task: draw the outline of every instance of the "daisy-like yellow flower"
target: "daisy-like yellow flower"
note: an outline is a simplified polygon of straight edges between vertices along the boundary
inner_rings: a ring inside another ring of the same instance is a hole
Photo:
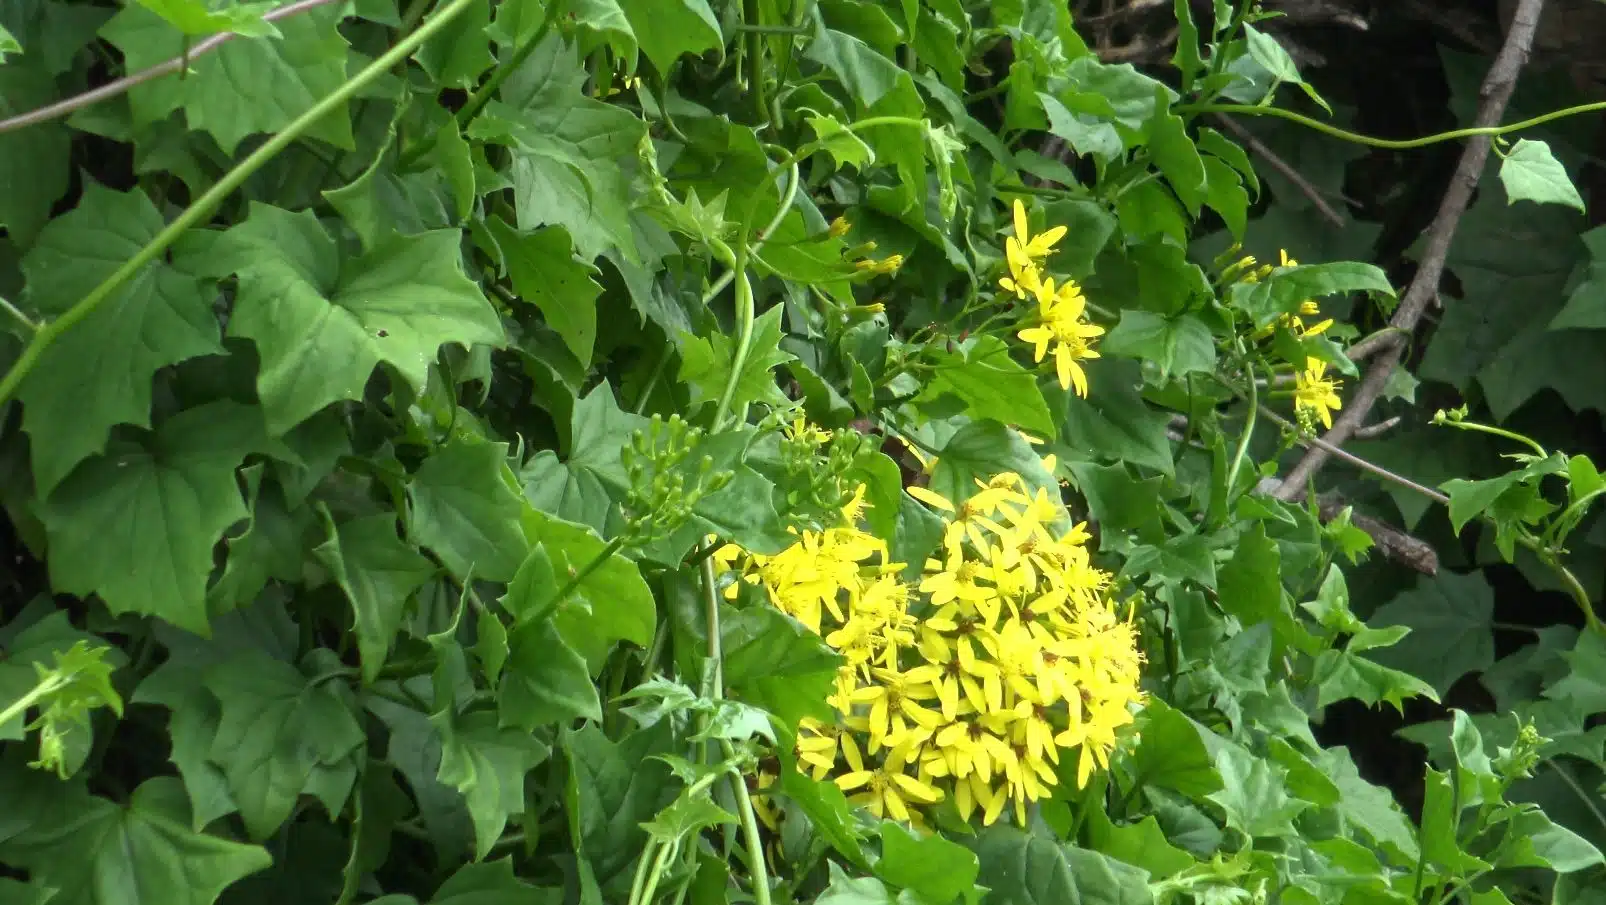
[[[1069,279],[1057,288],[1051,278],[1044,281],[1036,291],[1038,306],[1038,324],[1024,329],[1017,334],[1020,339],[1034,345],[1034,361],[1041,363],[1051,347],[1054,353],[1057,378],[1062,389],[1075,388],[1077,395],[1085,398],[1088,391],[1087,378],[1079,361],[1101,357],[1092,347],[1092,340],[1105,332],[1104,328],[1084,320],[1086,300],[1077,284]]]
[[[1297,373],[1294,393],[1296,413],[1302,424],[1308,428],[1318,419],[1327,430],[1332,427],[1332,412],[1341,409],[1342,401],[1337,392],[1342,381],[1325,376],[1328,366],[1327,361],[1309,357],[1304,371]]]
[[[845,657],[827,701],[835,720],[804,720],[797,729],[797,767],[818,781],[831,781],[872,814],[924,829],[931,805],[950,799],[961,818],[991,825],[1008,813],[1023,824],[1030,805],[1053,794],[1065,756],[1080,784],[1108,765],[1121,733],[1143,702],[1138,683],[1143,661],[1132,616],[1120,617],[1108,595],[1110,576],[1092,565],[1085,525],[1070,525],[1062,502],[1011,472],[977,480],[969,498],[952,498],[914,487],[908,491],[946,521],[943,542],[916,583],[904,582],[900,565],[886,563],[885,547],[855,524],[863,505],[850,502],[838,527],[802,532],[795,546],[770,558],[720,551],[718,568],[765,587],[770,604],[796,615]]]
[[[1039,261],[1047,258],[1068,230],[1063,226],[1055,226],[1036,236],[1030,235],[1026,208],[1018,198],[1013,204],[1014,235],[1005,240],[1006,263],[1010,272],[999,281],[1002,288],[1024,300],[1037,291],[1043,281]]]

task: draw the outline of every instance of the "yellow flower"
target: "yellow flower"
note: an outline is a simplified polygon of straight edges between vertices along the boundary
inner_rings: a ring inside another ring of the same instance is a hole
[[[1093,565],[1085,525],[1070,523],[1062,503],[1042,488],[1031,492],[1020,475],[1005,473],[976,481],[977,491],[961,504],[921,487],[908,490],[945,519],[942,549],[928,560],[918,585],[905,584],[884,543],[855,525],[864,508],[861,494],[843,508],[844,525],[800,533],[796,544],[772,557],[722,547],[715,557],[720,569],[763,586],[771,604],[799,618],[843,655],[828,702],[835,719],[801,721],[796,736],[797,767],[817,780],[833,782],[874,815],[924,827],[930,805],[949,797],[960,817],[991,825],[1007,812],[1024,825],[1028,805],[1052,794],[1063,750],[1073,758],[1079,783],[1108,766],[1120,734],[1144,700],[1138,685],[1143,659],[1131,610],[1121,617],[1108,595],[1111,576]]]
[[[1296,413],[1305,426],[1310,427],[1313,420],[1319,419],[1325,428],[1332,428],[1332,412],[1341,409],[1342,401],[1336,392],[1342,381],[1325,377],[1327,362],[1313,357],[1306,360],[1306,369],[1296,374],[1295,395]]]
[[[1040,288],[1042,279],[1038,261],[1050,256],[1059,240],[1068,232],[1065,226],[1056,226],[1034,237],[1030,235],[1027,214],[1024,204],[1018,199],[1013,202],[1014,235],[1005,240],[1006,263],[1010,274],[1000,279],[1000,286],[1020,298],[1025,299]]]
[[[1086,374],[1078,362],[1100,357],[1089,341],[1105,333],[1103,327],[1082,320],[1086,301],[1076,283],[1068,280],[1056,290],[1050,278],[1042,284],[1036,293],[1039,306],[1038,325],[1020,330],[1017,337],[1034,345],[1034,360],[1041,363],[1052,344],[1057,376],[1062,389],[1070,389],[1074,385],[1076,393],[1084,398],[1087,394]]]
[[[846,235],[851,229],[851,223],[846,220],[845,216],[838,216],[829,224],[828,233],[829,237],[834,238],[839,238]]]
[[[862,768],[838,777],[835,783],[845,792],[862,791],[849,797],[852,803],[865,807],[877,818],[891,817],[896,820],[909,821],[911,817],[908,802],[924,805],[934,804],[942,799],[942,793],[934,787],[904,772],[905,763],[893,753],[880,767],[873,769]]]

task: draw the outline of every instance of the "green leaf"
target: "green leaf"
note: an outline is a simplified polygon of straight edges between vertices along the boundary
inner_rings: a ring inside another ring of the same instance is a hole
[[[382,360],[394,367],[416,394],[422,394],[440,346],[446,343],[502,345],[504,337],[499,317],[476,285],[463,274],[457,230],[441,230],[408,237],[390,235],[361,257],[342,261],[336,245],[309,210],[296,214],[266,205],[253,204],[248,218],[218,242],[218,271],[239,273],[239,287],[228,335],[252,339],[262,360],[256,384],[273,433],[283,433],[334,401],[359,399],[375,365]]]
[[[77,464],[104,448],[110,429],[117,424],[150,425],[152,375],[160,369],[197,356],[221,352],[218,326],[205,283],[164,263],[154,263],[140,270],[90,315],[45,350],[18,390],[25,407],[23,424],[30,437],[35,483],[41,498],[46,498]],[[164,225],[161,215],[141,191],[118,193],[90,181],[75,209],[49,222],[22,263],[30,304],[51,318],[63,314],[154,238]]]
[[[67,189],[71,175],[69,129],[60,122],[41,122],[0,135],[0,213],[0,227],[5,227],[12,242],[20,248],[28,248],[49,220],[52,207]],[[14,61],[0,67],[0,116],[21,115],[56,100],[59,95],[53,77],[45,68]],[[90,202],[90,196],[102,190],[91,181],[79,205]],[[0,29],[0,46],[10,37]],[[109,231],[118,229],[115,223],[103,228]],[[45,6],[46,13],[60,6]],[[6,52],[0,48],[0,60]],[[73,298],[59,304],[71,304]]]
[[[1606,858],[1596,846],[1570,829],[1555,823],[1542,812],[1527,812],[1514,817],[1509,829],[1512,845],[1501,850],[1495,863],[1498,868],[1527,867],[1544,867],[1561,874],[1576,873],[1606,863]]]
[[[582,729],[564,733],[562,742],[570,769],[567,794],[573,848],[589,860],[600,882],[605,883],[626,870],[642,850],[648,836],[642,826],[675,796],[668,766],[652,756],[673,750],[666,725],[635,731],[616,742],[608,738],[597,725],[589,724]]]
[[[1166,879],[1194,865],[1194,857],[1168,840],[1156,818],[1151,815],[1131,824],[1116,826],[1101,809],[1092,809],[1087,818],[1088,837],[1094,850],[1130,865],[1144,869],[1157,880]]]
[[[965,402],[967,414],[976,419],[990,418],[1017,426],[1033,434],[1051,436],[1055,434],[1055,426],[1034,375],[1014,360],[1007,345],[996,337],[982,336],[962,351],[935,350],[931,354],[934,372],[926,383],[922,398],[934,400],[948,392]]]
[[[554,617],[563,639],[583,655],[594,673],[615,641],[626,640],[646,649],[650,644],[656,625],[656,603],[636,564],[618,553],[610,551],[602,540],[585,527],[537,512],[526,512],[526,534],[546,548],[559,580],[568,581],[584,575]]]
[[[1101,350],[1107,354],[1124,356],[1147,361],[1158,367],[1163,378],[1179,377],[1196,372],[1210,373],[1215,370],[1216,356],[1213,337],[1203,321],[1189,313],[1171,319],[1148,311],[1129,309],[1122,312],[1120,323],[1103,339]]]
[[[947,905],[970,893],[980,872],[976,854],[937,834],[919,838],[892,821],[882,821],[880,829],[882,848],[881,857],[876,866],[877,876],[896,887],[911,890],[932,905]]]
[[[851,877],[836,862],[829,862],[830,882],[826,889],[815,899],[813,905],[897,905],[898,900],[883,882],[873,877]]]
[[[1164,581],[1173,581],[1179,578],[1189,579],[1209,588],[1215,588],[1217,579],[1214,555],[1208,539],[1201,535],[1179,535],[1168,540],[1161,546],[1143,545],[1134,548],[1122,569],[1122,574],[1155,576]]]
[[[1043,467],[1040,456],[1019,433],[994,420],[977,420],[967,424],[954,434],[941,449],[929,485],[931,490],[958,504],[977,492],[976,478],[986,481],[1001,472],[1015,472],[1023,478],[1030,492],[1043,487],[1055,498],[1059,497],[1058,483]]]
[[[1385,701],[1403,713],[1403,698],[1421,696],[1437,702],[1439,698],[1433,688],[1412,675],[1382,666],[1359,655],[1339,650],[1326,650],[1318,657],[1312,671],[1318,688],[1317,707],[1324,707],[1336,701],[1354,698],[1372,707]]]
[[[1283,593],[1280,578],[1280,556],[1277,544],[1267,537],[1264,524],[1257,521],[1251,530],[1241,537],[1230,560],[1220,568],[1218,576],[1218,592],[1222,608],[1248,625],[1275,620],[1283,611]]]
[[[1166,434],[1170,416],[1149,406],[1138,391],[1142,381],[1137,363],[1112,358],[1091,361],[1086,368],[1091,386],[1086,400],[1070,392],[1061,393],[1063,421],[1063,440],[1076,457],[1099,461],[1124,461],[1171,475],[1174,469],[1171,442]]]
[[[1361,777],[1347,749],[1339,747],[1325,750],[1316,764],[1339,790],[1337,808],[1347,821],[1359,828],[1376,843],[1390,848],[1402,863],[1414,862],[1418,853],[1415,829],[1389,790],[1372,784]]]
[[[150,614],[195,634],[207,635],[206,583],[213,566],[213,549],[228,527],[247,517],[234,470],[249,452],[269,447],[257,410],[231,402],[216,402],[176,414],[139,442],[119,442],[75,471],[38,510],[50,540],[51,583],[60,591],[85,597],[96,593],[111,612]]]
[[[1177,791],[1197,799],[1223,789],[1223,780],[1218,775],[1201,735],[1202,729],[1182,713],[1156,699],[1151,701],[1146,709],[1137,749],[1134,755],[1135,770],[1145,783]]]
[[[756,402],[776,407],[786,407],[790,402],[777,384],[773,369],[794,359],[792,355],[778,349],[782,335],[781,318],[783,306],[777,305],[755,318],[748,354],[741,367],[730,403],[731,410],[740,411],[743,406]],[[732,366],[735,362],[737,340],[715,331],[707,340],[688,333],[681,336],[679,379],[693,390],[693,401],[698,404],[718,403],[732,374]]]
[[[643,825],[649,835],[665,844],[670,844],[712,827],[738,824],[738,818],[703,795],[689,797],[684,794]]]
[[[767,605],[740,609],[725,609],[721,622],[725,681],[736,697],[772,712],[788,729],[795,728],[802,717],[829,718],[831,711],[826,702],[842,659],[824,640],[794,619]]]
[[[366,739],[348,701],[335,682],[312,682],[289,664],[258,652],[240,653],[206,671],[205,684],[221,706],[218,732],[211,745],[210,759],[221,767],[250,836],[259,840],[272,836],[290,816],[300,795],[312,792],[320,771],[341,766],[361,751]],[[356,772],[353,767],[344,785],[348,790]]]
[[[507,582],[514,576],[528,549],[520,522],[523,507],[506,478],[506,445],[473,440],[460,435],[454,437],[424,461],[408,485],[408,533],[411,540],[430,548],[459,580],[476,579]]]
[[[274,25],[282,38],[240,37],[191,62],[187,77],[154,79],[130,89],[129,96],[135,128],[162,121],[174,110],[182,108],[191,129],[209,132],[226,154],[232,155],[243,140],[252,134],[279,132],[346,81],[348,45],[337,28],[345,13],[338,7],[327,6],[279,19]],[[154,13],[137,5],[128,5],[105,25],[101,34],[121,51],[128,71],[141,70],[181,55],[185,36]],[[343,105],[311,127],[306,135],[347,150],[354,148],[349,114]]]
[[[400,540],[395,516],[389,512],[365,516],[336,525],[326,509],[320,506],[329,538],[312,551],[329,570],[352,606],[356,639],[365,684],[374,682],[386,660],[412,594],[437,572],[435,566],[414,547]]]
[[[1543,693],[1546,698],[1570,704],[1581,713],[1597,713],[1606,710],[1606,638],[1595,632],[1584,632],[1578,636],[1575,647],[1561,654],[1568,667],[1566,675],[1552,685],[1545,688]]]
[[[975,839],[973,847],[980,866],[977,883],[989,890],[986,900],[990,905],[1057,905],[1082,902],[1077,879],[1062,847],[1049,840],[1026,832],[1001,821],[981,832]]]
[[[518,624],[509,635],[508,656],[498,692],[497,703],[500,725],[528,732],[551,723],[568,724],[577,719],[600,721],[602,716],[598,692],[591,679],[585,660],[566,643],[550,620],[539,619]],[[482,618],[495,618],[486,613]]]
[[[1419,578],[1414,588],[1401,593],[1374,612],[1368,623],[1374,628],[1405,625],[1411,632],[1408,645],[1373,651],[1368,657],[1386,666],[1410,672],[1432,685],[1441,697],[1466,673],[1479,672],[1493,665],[1495,658],[1493,634],[1494,594],[1480,570],[1463,575],[1442,569],[1436,576]]]
[[[816,114],[806,118],[817,137],[817,143],[836,159],[838,167],[849,166],[862,170],[875,162],[875,154],[872,148],[860,137],[843,126],[836,118],[826,114]]]
[[[5,56],[9,54],[17,54],[22,52],[22,47],[11,33],[2,26],[0,26],[0,62],[4,62]]]
[[[1290,797],[1285,786],[1286,770],[1233,745],[1224,745],[1217,750],[1214,760],[1222,783],[1222,789],[1208,796],[1223,808],[1228,826],[1238,829],[1252,838],[1294,835],[1293,818],[1308,807],[1310,803]]]
[[[1167,107],[1168,88],[1156,86],[1156,114],[1147,123],[1147,145],[1155,163],[1191,215],[1196,217],[1205,198],[1207,175],[1204,163],[1181,117],[1171,113]]]
[[[1552,332],[1567,329],[1597,329],[1606,327],[1606,225],[1583,233],[1580,237],[1588,251],[1589,263],[1580,282],[1571,289],[1565,305],[1547,325]]]
[[[431,36],[413,55],[416,60],[433,81],[444,87],[472,89],[482,74],[496,64],[486,37],[486,30],[490,24],[492,3],[474,5],[448,22]]]
[[[859,103],[861,111],[875,106],[882,98],[895,91],[914,93],[915,89],[910,75],[893,62],[853,35],[825,27],[823,17],[816,16],[814,34],[804,54],[805,58],[827,68]]]
[[[429,905],[550,905],[554,901],[552,890],[534,887],[515,876],[512,857],[489,862],[464,864],[437,889]]]
[[[788,764],[781,772],[779,787],[781,791],[807,814],[814,829],[840,854],[853,864],[865,870],[869,869],[860,841],[861,834],[851,806],[840,788],[831,780],[816,781],[794,769],[791,751],[781,753],[782,760]]]
[[[262,13],[274,8],[275,2],[240,3],[213,8],[200,0],[138,0],[139,5],[155,13],[185,34],[191,36],[204,36],[219,32],[230,32],[250,37],[280,37],[280,33],[272,23],[263,20]]]
[[[484,221],[504,255],[514,290],[521,298],[536,305],[549,325],[556,331],[582,366],[590,366],[597,330],[597,300],[602,290],[594,279],[598,268],[574,258],[569,233],[561,226],[548,227],[532,232],[521,232],[508,225],[499,217],[492,216]]]
[[[457,789],[463,794],[474,826],[476,858],[483,858],[501,835],[510,814],[521,813],[525,810],[525,775],[549,756],[550,748],[523,730],[499,727],[496,716],[488,712],[474,712],[453,718],[447,713],[438,714],[430,719],[441,733],[442,743],[438,778],[441,783]]]
[[[176,779],[163,777],[146,781],[134,791],[125,807],[85,793],[80,785],[68,786],[51,796],[47,812],[36,814],[30,828],[0,844],[0,859],[31,872],[36,883],[57,890],[49,905],[143,905],[149,901],[176,905],[212,905],[225,890],[240,879],[269,867],[274,861],[266,850],[190,830],[189,810],[181,784]]]
[[[1543,204],[1548,203],[1560,204],[1575,208],[1581,212],[1585,211],[1584,201],[1569,177],[1565,167],[1553,157],[1547,142],[1524,138],[1519,140],[1501,159],[1499,176],[1506,190],[1508,204],[1514,204],[1521,199]]]
[[[634,169],[632,159],[645,135],[645,123],[625,109],[590,98],[583,89],[588,78],[574,48],[557,33],[548,35],[514,76],[504,83],[499,100],[491,102],[468,130],[468,138],[487,139],[510,145],[515,151],[508,177],[513,183],[518,229],[527,230],[550,224],[566,227],[581,258],[590,261],[617,246],[632,263],[639,255],[629,218],[631,191],[627,173]]]
[[[631,25],[641,50],[661,73],[669,74],[674,63],[684,54],[698,55],[708,50],[722,50],[723,39],[717,18],[706,0],[616,0]]]
[[[1304,301],[1338,293],[1357,292],[1377,292],[1393,297],[1393,289],[1385,273],[1374,265],[1355,262],[1335,262],[1331,263],[1280,268],[1268,277],[1254,283],[1234,283],[1229,292],[1229,303],[1249,315],[1257,328],[1268,326],[1283,315],[1295,313]]]

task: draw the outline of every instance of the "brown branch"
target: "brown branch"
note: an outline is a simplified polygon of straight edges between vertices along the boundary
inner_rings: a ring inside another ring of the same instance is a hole
[[[191,47],[187,55],[181,55],[75,96],[0,121],[0,134],[70,115],[77,110],[124,93],[143,83],[178,71],[190,62],[216,49],[239,35],[232,32],[224,32],[210,36]],[[264,21],[276,21],[334,2],[334,0],[298,0],[261,15]]]
[[[1280,157],[1246,128],[1231,118],[1217,113],[1214,119],[1246,145],[1251,151],[1264,159],[1268,165],[1286,178],[1313,203],[1320,214],[1336,227],[1343,227],[1346,221],[1327,201],[1321,194],[1319,190],[1291,165]]]
[[[1383,421],[1360,428],[1353,435],[1353,439],[1373,439],[1382,435],[1400,424],[1402,420],[1401,416],[1393,416]]]
[[[1351,510],[1350,523],[1371,537],[1376,548],[1387,558],[1428,576],[1436,575],[1439,564],[1437,553],[1431,544],[1369,516]],[[1341,516],[1350,505],[1335,493],[1327,493],[1318,498],[1318,513],[1324,524]]]
[[[1402,330],[1388,347],[1377,352],[1348,406],[1316,447],[1307,451],[1274,494],[1283,501],[1297,499],[1330,456],[1364,424],[1405,349],[1404,335],[1410,334],[1437,293],[1447,256],[1460,219],[1468,206],[1484,169],[1491,143],[1489,136],[1476,136],[1468,142],[1436,214],[1426,232],[1427,240],[1416,272],[1389,324]],[[1482,99],[1474,124],[1479,128],[1499,124],[1533,42],[1545,0],[1519,0],[1503,47],[1491,65],[1480,92]]]

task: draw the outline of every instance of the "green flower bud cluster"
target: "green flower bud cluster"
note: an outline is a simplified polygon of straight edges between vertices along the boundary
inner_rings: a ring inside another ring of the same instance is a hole
[[[864,437],[854,430],[830,431],[813,426],[801,418],[783,428],[780,444],[780,457],[787,478],[782,483],[786,504],[785,513],[806,523],[827,520],[834,524],[838,513],[853,500],[859,481],[849,480],[849,473],[863,452]]]
[[[703,498],[728,486],[735,474],[730,470],[715,470],[713,458],[705,454],[692,461],[692,457],[706,433],[673,414],[667,419],[655,414],[645,431],[638,429],[620,455],[630,486],[623,508],[625,527],[622,535],[629,545],[644,545],[673,533],[685,524],[696,506]]]

